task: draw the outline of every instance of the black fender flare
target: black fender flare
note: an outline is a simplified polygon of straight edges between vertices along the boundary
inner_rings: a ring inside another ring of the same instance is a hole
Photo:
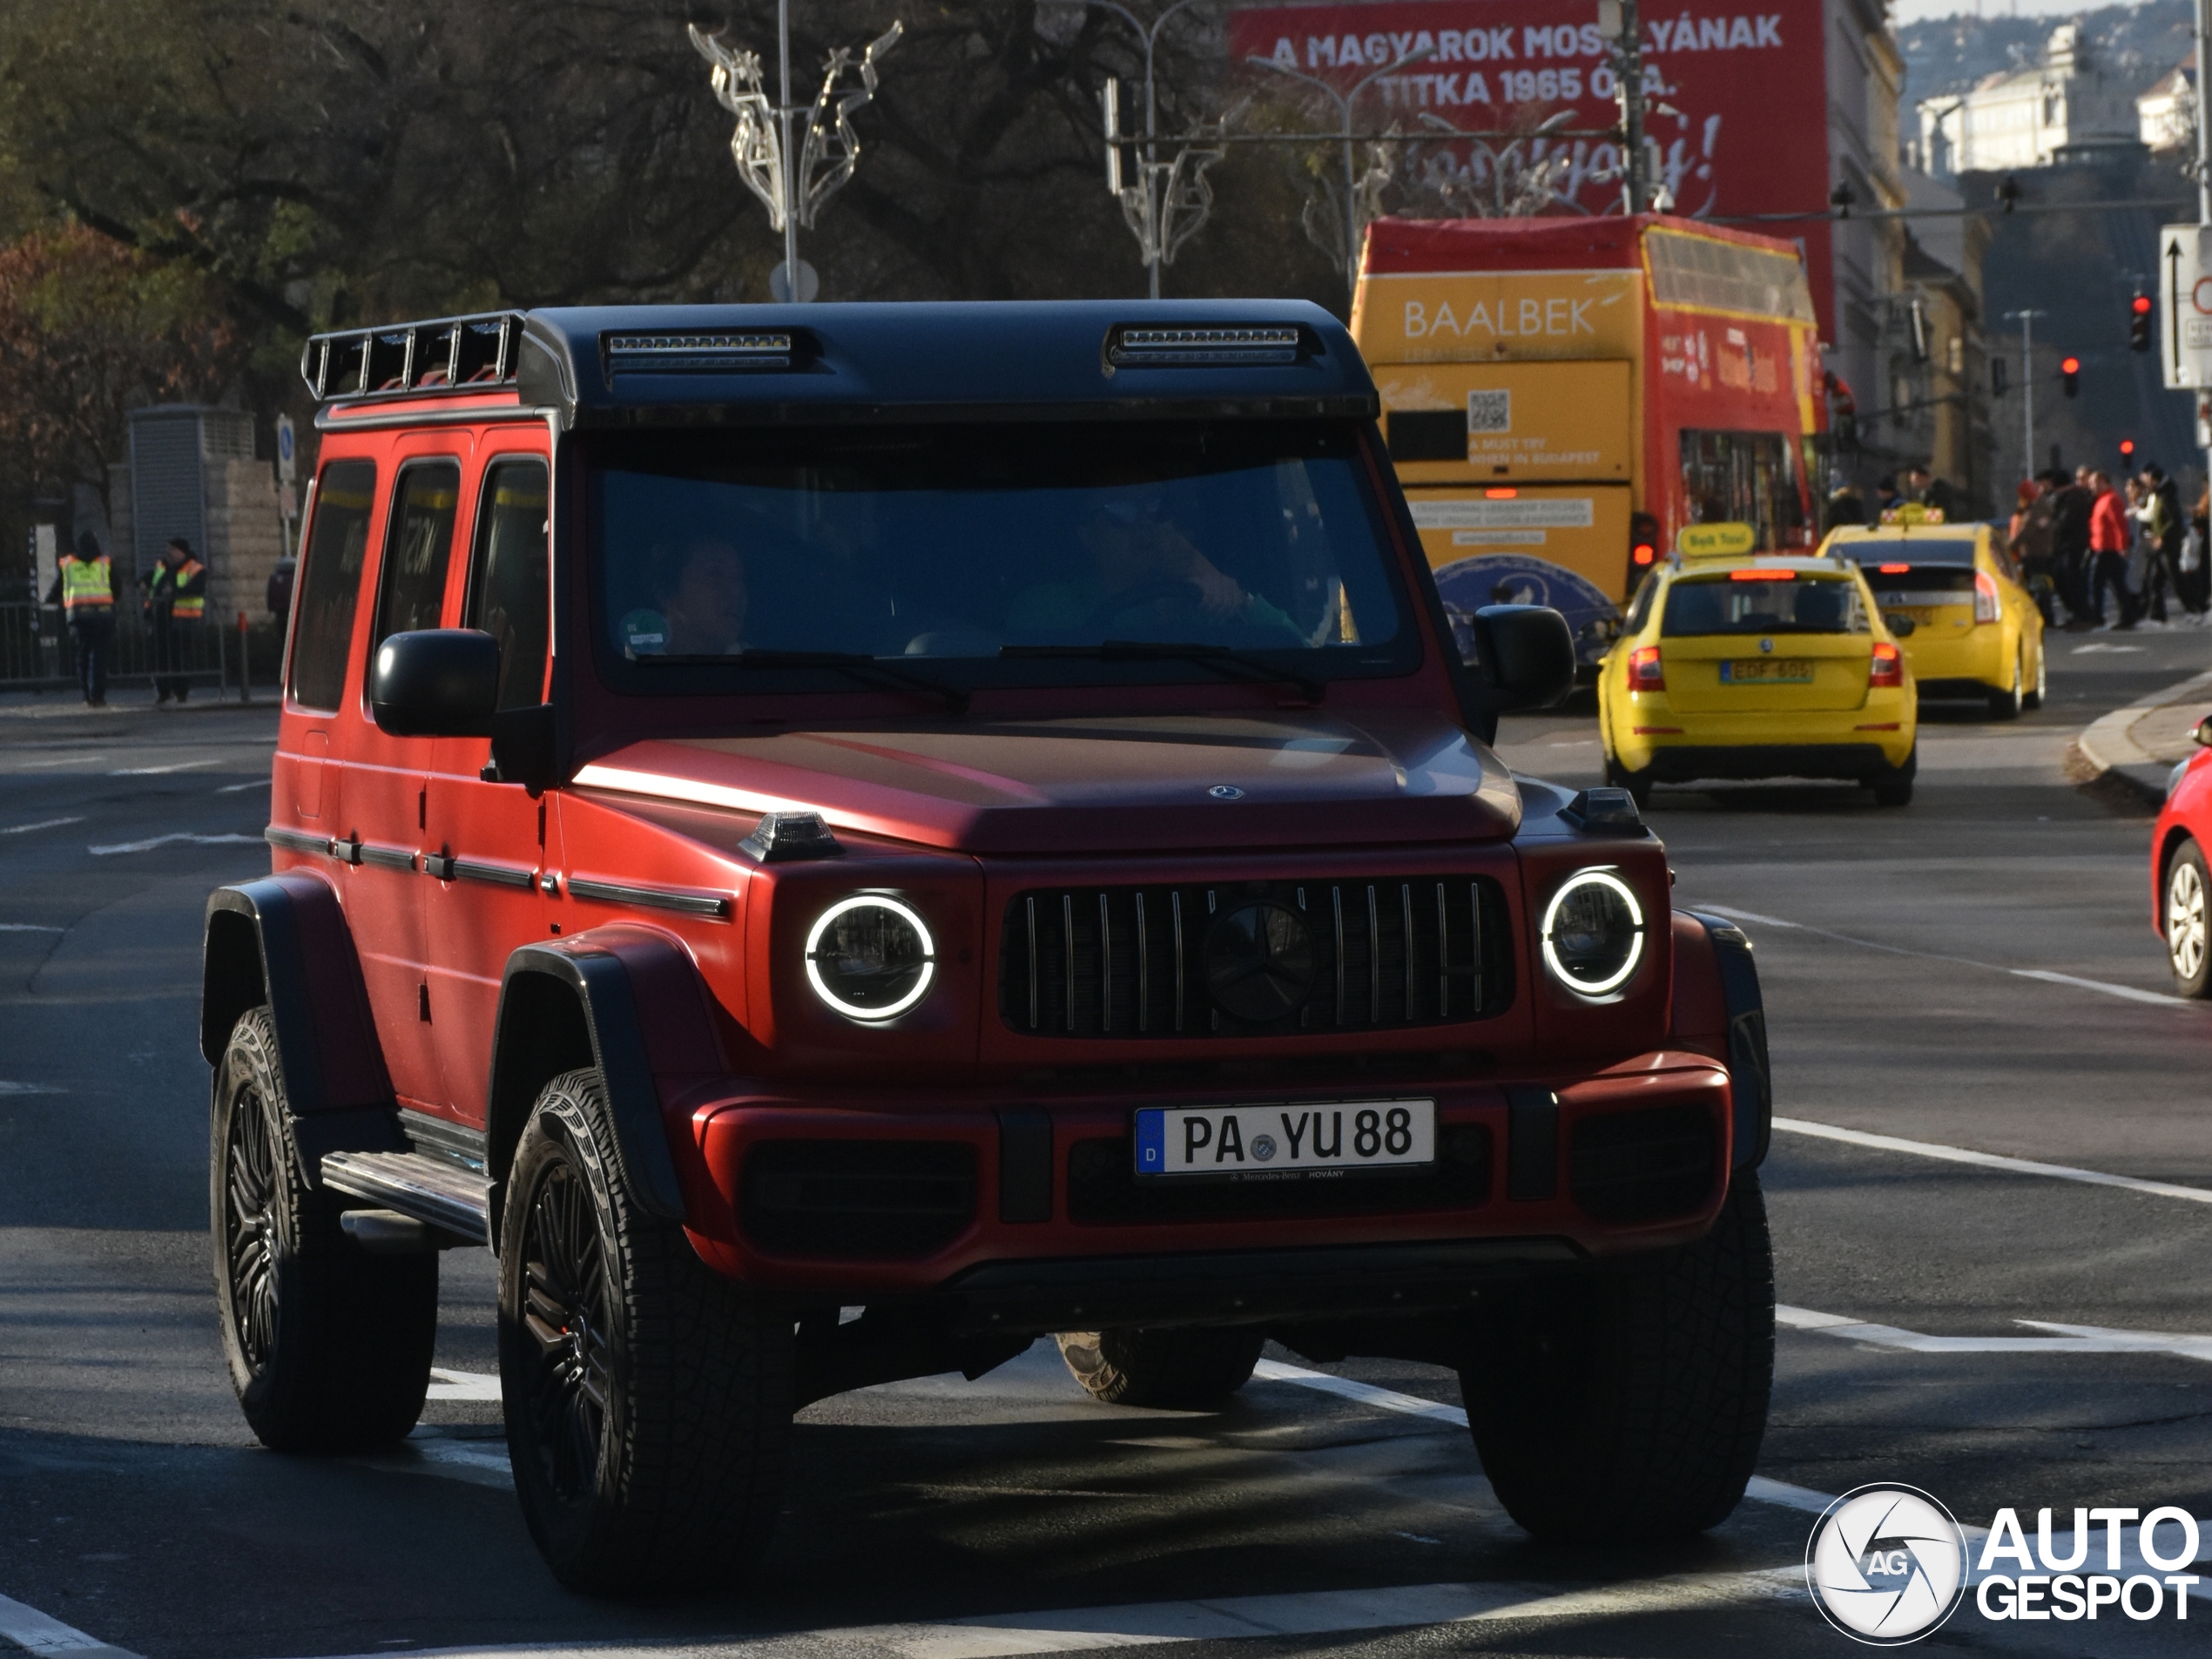
[[[545,1082],[567,1069],[594,1065],[606,1089],[619,1179],[642,1211],[664,1219],[682,1222],[688,1211],[663,1114],[658,1074],[699,1074],[723,1071],[722,1051],[697,968],[679,945],[651,929],[617,924],[561,939],[522,947],[507,961],[496,1020],[489,1102],[487,1171],[494,1182],[491,1221],[496,1240],[505,1182],[528,1116]]]
[[[1703,927],[1713,951],[1726,1011],[1728,1063],[1734,1108],[1733,1139],[1735,1168],[1754,1169],[1763,1163],[1769,1150],[1773,1121],[1773,1091],[1763,995],[1750,941],[1740,927],[1728,919],[1688,911],[1676,913]]]
[[[351,934],[337,895],[327,883],[304,872],[288,872],[215,889],[205,912],[200,1049],[210,1067],[219,1068],[233,1025],[247,1009],[266,1004],[276,1030],[279,1063],[307,1180],[320,1186],[319,1158],[325,1151],[402,1150],[395,1101],[377,1038]]]

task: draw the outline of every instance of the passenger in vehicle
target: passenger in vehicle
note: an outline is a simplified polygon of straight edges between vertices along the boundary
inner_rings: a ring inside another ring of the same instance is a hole
[[[1303,646],[1305,635],[1285,612],[1215,565],[1164,511],[1158,493],[1121,489],[1101,493],[1075,537],[1089,557],[1089,570],[1069,579],[1035,584],[1016,597],[1008,612],[1008,631],[1021,637],[1072,637],[1087,641],[1116,637],[1214,637],[1232,631],[1245,642]]]

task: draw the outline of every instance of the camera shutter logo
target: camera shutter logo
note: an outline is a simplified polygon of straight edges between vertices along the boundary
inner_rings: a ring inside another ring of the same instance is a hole
[[[1874,1484],[1844,1494],[1817,1521],[1807,1544],[1806,1571],[1809,1589],[1824,1615],[1844,1634],[1869,1645],[1898,1646],[1918,1641],[1940,1627],[1959,1605],[1967,1586],[1967,1543],[1957,1521],[1939,1501],[1914,1487]]]

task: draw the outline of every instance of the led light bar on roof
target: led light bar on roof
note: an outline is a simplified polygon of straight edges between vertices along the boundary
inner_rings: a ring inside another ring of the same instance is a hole
[[[1109,361],[1117,366],[1260,366],[1292,364],[1298,359],[1303,343],[1300,327],[1294,325],[1161,327],[1123,325],[1115,329],[1109,349]]]
[[[792,337],[789,333],[747,331],[609,335],[604,342],[610,373],[614,374],[724,373],[791,368],[793,351]]]

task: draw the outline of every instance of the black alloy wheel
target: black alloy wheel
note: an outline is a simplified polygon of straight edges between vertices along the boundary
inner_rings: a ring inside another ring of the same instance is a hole
[[[536,1428],[536,1450],[543,1476],[556,1496],[570,1503],[589,1494],[597,1480],[613,1381],[607,1316],[607,1271],[590,1196],[570,1164],[551,1164],[530,1198],[523,1271],[526,1286],[523,1325],[538,1349],[526,1406]]]
[[[223,1164],[225,1177],[223,1236],[237,1343],[249,1368],[258,1373],[266,1366],[276,1348],[278,1335],[276,1179],[267,1104],[250,1082],[236,1092],[229,1116]]]

